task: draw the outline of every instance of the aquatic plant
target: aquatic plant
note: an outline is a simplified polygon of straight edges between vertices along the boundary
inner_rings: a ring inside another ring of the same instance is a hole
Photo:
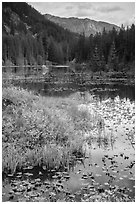
[[[93,119],[90,114],[86,109],[80,110],[77,106],[82,102],[76,98],[69,97],[67,98],[43,97],[18,87],[19,88],[13,86],[9,87],[3,88],[3,99],[4,101],[8,100],[12,103],[9,104],[5,104],[3,111],[3,122],[2,126],[3,134],[3,146],[8,144],[7,148],[3,148],[3,170],[15,172],[16,168],[28,165],[36,166],[37,165],[43,165],[49,168],[53,168],[56,166],[64,166],[68,165],[71,155],[80,153],[81,155],[84,154],[82,147],[84,139],[84,135],[87,131],[92,129],[93,127],[92,123]]]

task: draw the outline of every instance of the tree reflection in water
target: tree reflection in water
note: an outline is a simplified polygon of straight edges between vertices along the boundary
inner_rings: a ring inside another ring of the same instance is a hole
[[[90,145],[91,150],[92,149],[100,148],[105,150],[109,148],[113,150],[115,141],[115,136],[114,138],[113,130],[112,130],[108,132],[106,131],[104,125],[102,128],[102,125],[99,129],[98,127],[98,132],[96,136],[92,136],[89,138],[87,138],[86,142],[89,147]]]

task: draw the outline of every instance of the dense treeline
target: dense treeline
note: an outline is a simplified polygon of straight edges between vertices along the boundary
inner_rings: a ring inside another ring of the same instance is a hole
[[[2,53],[3,63],[5,64],[10,62],[12,65],[12,63],[16,65],[19,64],[43,64],[47,60],[58,63],[64,63],[69,60],[72,59],[73,53],[68,53],[73,51],[73,44],[72,46],[70,41],[70,43],[66,41],[58,42],[52,36],[48,37],[47,34],[42,33],[36,37],[34,37],[28,33],[29,34],[23,35],[25,34],[17,35],[7,35],[3,34],[2,39],[3,46],[1,47],[3,48]]]
[[[90,65],[93,69],[97,71],[107,69],[111,69],[117,71],[124,68],[126,66],[125,65],[129,64],[134,63],[135,59],[135,26],[133,23],[131,27],[124,28],[122,24],[120,31],[116,31],[114,27],[112,31],[106,32],[104,28],[104,30],[102,34],[97,32],[95,36],[91,35],[89,36],[91,37],[87,38],[86,39],[84,35],[80,36],[79,40],[76,46],[76,58],[78,62],[84,62],[88,61]]]
[[[15,3],[3,3],[3,20],[2,51],[3,64],[13,64],[17,65],[28,64],[43,64],[47,60],[58,63],[65,63],[74,59],[76,59],[76,63],[81,63],[86,62],[88,66],[92,71],[109,70],[113,70],[118,71],[123,69],[128,64],[133,64],[135,60],[135,27],[134,23],[131,27],[124,28],[122,25],[120,31],[116,31],[114,27],[112,31],[106,32],[104,28],[103,34],[97,32],[95,36],[91,35],[89,37],[85,37],[84,34],[79,36],[66,30],[47,20],[38,12],[26,3]]]

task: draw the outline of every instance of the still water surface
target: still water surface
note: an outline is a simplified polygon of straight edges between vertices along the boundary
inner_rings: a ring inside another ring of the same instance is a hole
[[[99,97],[101,101],[102,100],[105,99],[110,98],[114,99],[117,95],[118,96],[122,99],[123,98],[128,98],[131,100],[135,100],[135,87],[131,85],[115,84],[103,84],[89,85],[85,87],[81,87],[76,84],[68,84],[60,86],[58,85],[49,85],[49,86],[41,82],[35,82],[37,83],[30,82],[27,83],[22,83],[21,86],[22,87],[26,89],[32,90],[36,92],[37,93],[39,93],[44,96],[59,96],[64,97],[69,96],[69,95],[78,91],[89,91],[89,93],[93,94]]]

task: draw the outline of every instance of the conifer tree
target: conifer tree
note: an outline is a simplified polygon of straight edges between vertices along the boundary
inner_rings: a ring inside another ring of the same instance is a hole
[[[104,55],[102,53],[101,60],[101,71],[105,71],[105,66],[106,64]]]
[[[94,50],[93,57],[93,70],[96,71],[100,71],[101,65],[100,56],[99,55],[98,48],[96,45]]]
[[[48,45],[47,34],[45,31],[42,35],[42,38],[43,50],[44,53],[43,54],[45,55],[43,56],[46,61],[48,57]]]
[[[117,71],[117,58],[116,53],[115,42],[113,41],[111,46],[110,51],[108,58],[108,63],[110,72],[111,71]]]

